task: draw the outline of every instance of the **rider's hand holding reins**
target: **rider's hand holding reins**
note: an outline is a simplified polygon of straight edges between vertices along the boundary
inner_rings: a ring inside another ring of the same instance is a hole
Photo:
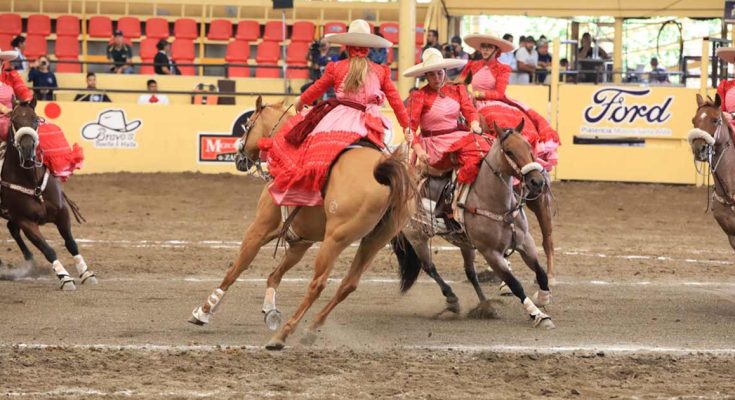
[[[482,129],[480,125],[479,121],[476,120],[471,122],[470,127],[471,131],[476,134],[480,134],[482,133]]]
[[[302,102],[300,97],[299,97],[296,102],[294,106],[297,112],[301,112],[304,106]]]

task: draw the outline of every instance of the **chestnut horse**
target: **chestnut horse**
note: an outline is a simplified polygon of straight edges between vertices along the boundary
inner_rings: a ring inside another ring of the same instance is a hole
[[[337,257],[355,241],[360,240],[355,257],[333,298],[316,315],[313,322],[307,327],[302,342],[310,345],[316,338],[316,330],[324,324],[330,312],[356,288],[363,273],[367,270],[378,251],[387,245],[409,219],[409,205],[415,194],[413,179],[400,153],[389,157],[374,148],[360,147],[345,151],[333,164],[324,192],[324,206],[304,207],[295,213],[290,209],[292,219],[287,240],[290,244],[286,255],[277,270],[286,270],[296,263],[314,242],[323,242],[316,256],[314,273],[303,300],[292,317],[281,328],[265,346],[270,350],[284,349],[286,338],[293,333],[300,321],[324,289]],[[266,187],[262,193],[257,207],[255,219],[247,229],[238,255],[219,287],[215,289],[203,305],[195,309],[190,322],[200,325],[206,324],[229,288],[251,263],[261,247],[280,236],[283,230],[282,209],[274,203]],[[279,128],[286,113],[282,103],[266,107],[259,96],[256,109],[247,122],[242,140],[242,161],[238,163],[241,168],[249,168],[260,163],[257,141],[262,137],[268,137]],[[263,309],[266,313],[275,310],[275,289],[270,278]]]
[[[534,319],[534,326],[550,329],[554,328],[551,318],[536,307],[545,306],[552,300],[547,275],[539,263],[535,243],[528,229],[528,224],[523,207],[527,197],[532,199],[542,193],[547,183],[541,165],[536,163],[529,144],[521,134],[525,119],[514,129],[502,129],[494,125],[495,132],[500,133],[482,162],[478,176],[472,186],[464,204],[458,204],[458,208],[464,210],[465,236],[450,232],[441,236],[462,250],[463,257],[474,257],[474,248],[479,251],[493,270],[519,299],[527,312]],[[438,282],[448,302],[448,311],[459,312],[458,301],[451,288],[439,276],[432,262],[429,241],[434,234],[433,226],[426,227],[426,221],[433,221],[433,217],[419,215],[428,212],[422,209],[393,244],[394,249],[399,261],[402,282],[401,289],[405,292],[412,286],[422,269]],[[522,286],[509,269],[506,259],[507,253],[518,250],[523,260],[535,274],[540,290],[531,299],[527,297]],[[465,262],[465,271],[480,300],[479,315],[484,314],[491,307],[482,291],[472,262]],[[520,196],[515,193],[512,183],[514,177],[520,180]],[[485,140],[478,136],[476,140]]]
[[[708,163],[709,170],[714,179],[713,203],[712,208],[714,218],[728,237],[730,245],[735,249],[735,149],[732,128],[721,109],[721,101],[720,96],[716,94],[715,101],[709,98],[705,99],[697,93],[697,109],[692,120],[693,128],[689,133],[688,138],[695,160]]]
[[[60,281],[60,289],[67,291],[76,290],[75,282],[59,260],[54,249],[50,247],[40,231],[39,226],[50,222],[55,224],[65,243],[65,247],[73,257],[81,283],[97,284],[96,276],[87,266],[72,235],[70,211],[79,218],[77,207],[65,196],[58,181],[36,156],[39,139],[37,131],[39,120],[35,112],[35,99],[30,103],[19,103],[10,114],[11,121],[7,138],[5,158],[1,173],[0,192],[1,204],[8,212],[2,216],[8,219],[7,227],[20,248],[26,261],[33,261],[33,256],[21,236],[21,231],[44,255]]]

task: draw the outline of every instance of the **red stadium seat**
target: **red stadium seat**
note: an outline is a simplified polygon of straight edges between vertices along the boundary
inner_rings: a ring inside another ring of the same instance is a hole
[[[43,37],[50,35],[51,31],[51,24],[50,17],[46,15],[35,14],[28,17],[27,26],[27,35],[45,36]]]
[[[241,41],[253,42],[257,40],[260,36],[260,26],[258,22],[250,20],[240,21],[237,26],[237,31],[235,39]]]
[[[79,36],[80,30],[79,18],[75,16],[65,15],[66,16],[61,16],[56,19],[56,33],[57,37],[62,36],[70,36],[75,38]]]
[[[145,25],[146,37],[152,39],[166,39],[170,36],[169,25],[168,21],[163,18],[154,17],[152,18],[148,18]]]
[[[141,25],[140,20],[136,17],[121,17],[117,22],[117,30],[122,31],[125,38],[141,38]]]
[[[286,72],[286,78],[289,79],[309,79],[309,73],[308,69],[292,69],[289,67]]]
[[[420,46],[424,46],[424,41],[425,29],[423,25],[424,24],[418,24],[416,27],[416,44]]]
[[[184,39],[176,39],[172,45],[172,57],[177,64],[190,64],[194,62],[195,54],[195,50],[193,41]],[[183,75],[196,75],[196,67],[192,66],[178,66],[179,69]]]
[[[59,59],[56,64],[56,73],[81,73],[82,67],[80,63],[74,62],[70,62],[66,63],[63,61],[78,61],[77,57],[72,59]]]
[[[11,43],[14,35],[0,34],[0,49],[12,49]]]
[[[207,37],[210,40],[225,41],[229,40],[232,36],[232,23],[230,20],[222,19],[216,19],[211,21],[208,32]]]
[[[95,16],[90,18],[89,23],[89,28],[88,33],[90,37],[99,38],[111,38],[113,33],[112,26],[112,21],[109,17],[105,16]]]
[[[313,22],[307,21],[298,21],[293,24],[291,39],[292,42],[310,42],[314,40],[315,32],[315,26]]]
[[[387,51],[386,64],[386,65],[391,66],[392,62],[393,64],[394,56],[394,51],[396,51],[395,49],[391,48],[387,48],[386,51]]]
[[[347,32],[347,26],[345,23],[339,22],[329,22],[324,25],[324,35],[331,34],[339,33],[343,33]]]
[[[268,41],[280,42],[284,40],[283,29],[281,21],[270,21],[265,24],[265,29],[263,37],[263,40]]]
[[[174,35],[176,39],[186,39],[191,40],[195,39],[199,37],[199,30],[197,22],[193,19],[187,18],[182,18],[176,20],[174,24]]]
[[[0,34],[14,35],[18,35],[22,33],[22,19],[19,14],[9,13],[4,14],[0,14]]]
[[[422,61],[421,59],[423,51],[422,48],[417,47],[415,50],[415,64],[417,64],[421,62]]]
[[[149,38],[145,38],[140,43],[140,55],[142,63],[153,63],[154,57],[158,51],[156,47],[157,43],[159,39]],[[154,74],[154,67],[151,65],[142,65],[141,68],[141,74]]]
[[[249,42],[237,40],[228,43],[225,58],[225,62],[236,64],[247,64],[249,59],[250,51]],[[227,68],[229,77],[250,77],[250,67],[240,66],[232,66]]]
[[[309,73],[307,69],[301,67],[307,67],[307,62],[306,58],[311,42],[292,42],[287,49],[287,56],[286,60],[288,67],[286,77],[289,79],[308,79]],[[290,69],[291,67],[299,67],[299,68]]]
[[[379,33],[383,35],[384,38],[390,41],[394,44],[397,44],[399,40],[399,24],[391,22],[387,22],[380,25],[379,29]]]
[[[24,51],[24,55],[29,59],[35,59],[42,55],[48,54],[47,44],[47,40],[44,36],[36,35],[28,35],[26,42],[26,47]]]
[[[55,45],[55,53],[57,58],[62,59],[76,59],[79,55],[79,42],[76,37],[67,36],[57,37]]]
[[[256,64],[276,65],[280,58],[281,50],[280,46],[277,42],[271,41],[263,41],[258,47],[256,58]],[[256,68],[256,77],[265,77],[278,78],[280,75],[280,70],[276,68]]]

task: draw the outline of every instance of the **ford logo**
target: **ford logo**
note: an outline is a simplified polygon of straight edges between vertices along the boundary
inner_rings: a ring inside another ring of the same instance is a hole
[[[604,120],[616,123],[634,123],[640,119],[650,124],[661,124],[668,120],[671,116],[669,109],[674,97],[667,97],[663,103],[654,105],[646,104],[641,104],[637,101],[641,97],[645,97],[650,93],[650,89],[626,89],[612,87],[614,88],[604,88],[597,91],[592,97],[594,105],[589,106],[585,109],[584,116],[585,120],[589,123],[595,124]]]

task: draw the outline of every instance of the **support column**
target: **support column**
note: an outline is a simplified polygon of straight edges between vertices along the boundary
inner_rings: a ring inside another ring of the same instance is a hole
[[[614,40],[613,63],[613,83],[622,83],[623,63],[623,18],[616,16],[614,24]]]
[[[399,33],[398,75],[398,88],[399,92],[403,98],[407,97],[410,89],[414,83],[414,79],[403,77],[402,72],[414,65],[415,53],[416,7],[416,0],[400,0]]]

